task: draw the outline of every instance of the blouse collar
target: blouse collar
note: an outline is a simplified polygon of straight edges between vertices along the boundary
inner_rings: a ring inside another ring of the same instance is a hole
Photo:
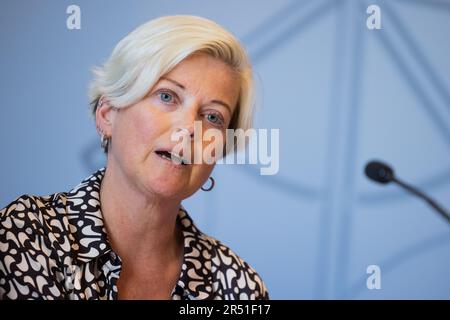
[[[115,261],[120,261],[112,250],[108,238],[101,211],[100,196],[100,187],[106,168],[102,168],[85,179],[67,194],[66,210],[70,228],[70,235],[72,242],[71,249],[78,264],[84,264],[108,254],[112,256]],[[211,244],[210,239],[197,228],[185,209],[181,206],[176,220],[181,223],[184,240],[184,255],[182,267],[178,282],[174,290],[184,290],[183,295],[190,299],[205,299],[212,298],[212,272],[211,261],[216,254]],[[202,270],[203,275],[198,274],[197,270]]]

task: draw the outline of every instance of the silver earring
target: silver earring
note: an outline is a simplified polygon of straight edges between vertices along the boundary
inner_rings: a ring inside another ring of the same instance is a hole
[[[210,191],[214,188],[215,184],[215,180],[210,176],[209,178],[211,181],[211,185],[207,188],[203,188],[203,187],[202,185],[201,189],[206,192]]]
[[[107,151],[108,146],[109,142],[109,140],[102,132],[101,137],[101,146],[103,150]]]

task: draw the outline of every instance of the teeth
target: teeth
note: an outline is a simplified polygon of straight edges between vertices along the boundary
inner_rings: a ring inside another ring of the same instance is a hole
[[[185,165],[186,164],[183,158],[178,155],[174,153],[172,153],[165,151],[156,152],[163,158],[183,165]]]
[[[172,153],[171,152],[172,159],[173,159],[177,162],[183,164],[185,164],[184,160],[183,159],[183,158],[176,154]]]

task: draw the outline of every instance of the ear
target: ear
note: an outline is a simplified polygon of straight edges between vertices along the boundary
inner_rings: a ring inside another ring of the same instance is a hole
[[[96,123],[97,129],[99,133],[104,135],[108,138],[110,138],[112,134],[112,129],[117,111],[117,109],[111,106],[109,102],[103,98],[103,103],[97,107],[96,112]]]

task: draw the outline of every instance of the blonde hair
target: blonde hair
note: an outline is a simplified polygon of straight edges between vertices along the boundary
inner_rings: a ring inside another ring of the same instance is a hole
[[[254,86],[252,68],[248,57],[242,46],[236,38],[217,23],[201,17],[182,15],[160,17],[150,21],[138,27],[119,42],[114,49],[111,55],[102,67],[93,67],[93,80],[92,80],[89,94],[91,109],[94,118],[100,97],[105,97],[115,108],[123,108],[140,101],[157,82],[161,78],[187,57],[195,53],[205,53],[221,60],[238,72],[240,79],[240,92],[237,106],[233,115],[229,128],[234,129],[241,128],[245,130],[252,127],[254,103]]]

